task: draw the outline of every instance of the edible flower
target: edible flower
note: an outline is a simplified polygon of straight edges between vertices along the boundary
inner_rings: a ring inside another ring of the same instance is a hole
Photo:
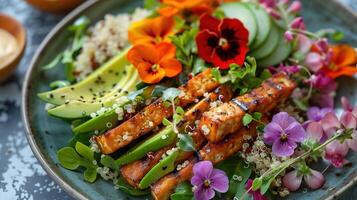
[[[309,81],[310,81],[313,87],[314,88],[318,90],[318,93],[314,95],[313,100],[318,105],[321,107],[329,107],[333,108],[334,106],[334,98],[337,87],[337,85],[335,81],[322,72],[318,72],[320,73],[314,74],[312,75]]]
[[[213,10],[212,5],[211,5],[213,1],[211,0],[162,0],[161,3],[164,6],[158,9],[158,13],[162,16],[169,17],[181,14],[185,16],[189,16],[192,14],[199,16],[205,13],[211,13]]]
[[[286,112],[281,112],[274,115],[272,121],[265,127],[264,132],[264,142],[268,144],[272,145],[272,151],[276,156],[283,157],[291,156],[293,154],[298,142],[302,142],[306,136],[306,132],[300,123],[298,122]]]
[[[348,150],[349,150],[347,145],[345,144],[347,143],[340,143],[340,141],[333,141],[333,142],[327,145],[325,149],[325,153],[324,158],[330,162],[334,167],[339,168],[343,166],[349,162],[345,159],[346,154],[347,156]]]
[[[176,47],[172,44],[167,42],[163,42],[155,45],[151,44],[139,44],[132,47],[129,51],[127,57],[130,62],[137,68],[140,76],[143,82],[151,84],[153,83],[157,83],[165,77],[174,77],[178,75],[182,70],[182,66],[180,62],[175,59],[176,51]]]
[[[332,51],[331,64],[326,66],[322,69],[326,74],[328,76],[334,79],[340,76],[352,76],[357,73],[357,54],[355,49],[348,45],[343,44],[341,45],[336,45],[331,47]]]
[[[255,191],[251,189],[253,182],[253,180],[252,179],[248,179],[247,184],[246,182],[245,189],[247,190],[248,194],[250,194],[253,198],[253,200],[268,200],[268,198],[261,194],[260,190],[255,190]]]
[[[196,37],[196,42],[199,56],[206,61],[221,69],[229,69],[230,64],[234,64],[241,65],[244,63],[247,51],[248,51],[247,42],[248,44],[248,31],[240,20],[236,19],[225,18],[221,20],[209,15],[203,15],[200,19],[200,31]]]
[[[207,200],[212,199],[215,195],[215,191],[222,193],[224,193],[228,191],[229,185],[229,181],[224,171],[216,169],[214,169],[212,163],[209,161],[203,161],[196,163],[193,167],[193,176],[191,179],[191,183],[194,187],[194,196],[196,200]]]
[[[133,44],[146,43],[156,44],[161,42],[163,41],[167,41],[169,36],[173,34],[173,30],[175,23],[174,24],[174,19],[170,17],[164,17],[158,16],[160,17],[150,18],[144,19],[140,21],[132,23],[128,31],[128,37],[129,41]]]
[[[303,179],[308,187],[312,189],[316,189],[321,188],[325,181],[324,177],[321,172],[314,170],[310,168],[305,164],[303,164],[299,166],[297,170],[294,170],[285,174],[282,180],[283,183],[285,187],[286,187],[291,191],[295,191],[299,189],[301,185]]]
[[[357,104],[356,106],[352,106],[352,105],[347,98],[343,96],[342,98],[341,96],[341,102],[342,106],[345,111],[352,112],[353,116],[357,119]]]
[[[334,112],[332,108],[329,107],[321,108],[314,106],[315,107],[310,107],[307,112],[308,121],[309,120],[317,122],[321,121],[326,114],[329,113]]]

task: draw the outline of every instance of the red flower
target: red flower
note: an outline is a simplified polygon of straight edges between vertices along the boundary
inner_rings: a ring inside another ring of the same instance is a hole
[[[199,56],[206,61],[211,63],[217,67],[221,69],[225,69],[229,68],[229,65],[233,63],[240,65],[243,65],[248,49],[248,39],[249,33],[240,20],[236,19],[225,18],[222,20],[217,19],[212,16],[208,15],[203,15],[200,19],[200,31],[196,37],[196,40],[198,51]]]

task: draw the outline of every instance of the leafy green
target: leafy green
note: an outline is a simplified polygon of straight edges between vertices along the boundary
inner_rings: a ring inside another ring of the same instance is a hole
[[[110,156],[106,155],[102,155],[101,158],[100,163],[104,166],[109,168],[115,171],[118,171],[119,169],[117,164],[116,166],[115,160]]]
[[[53,61],[41,68],[45,70],[51,69],[58,65],[60,63],[64,64],[65,69],[65,73],[68,81],[72,82],[75,80],[74,73],[75,67],[74,62],[83,44],[84,40],[85,33],[87,29],[90,22],[90,21],[87,17],[83,16],[79,18],[74,22],[74,23],[67,28],[67,29],[73,36],[72,45],[63,52],[59,54],[55,57]]]
[[[193,139],[191,135],[187,134],[179,134],[178,136],[179,140],[178,145],[176,146],[178,146],[180,150],[185,151],[194,151],[196,150],[195,147]]]
[[[71,147],[65,147],[61,149],[57,152],[57,156],[59,161],[62,166],[66,168],[71,170],[75,170],[81,166],[85,168],[84,173],[84,179],[89,182],[93,182],[97,179],[97,174],[96,169],[99,167],[96,165],[96,161],[94,158],[94,152],[87,146],[79,142],[77,142],[75,146],[75,149]]]
[[[160,4],[161,3],[157,0],[145,0],[144,3],[144,8],[148,10],[153,10],[159,6]]]
[[[232,194],[239,199],[241,199],[241,198],[246,191],[245,187],[246,185],[247,180],[248,180],[252,173],[252,171],[250,167],[246,167],[245,165],[247,165],[240,159],[238,159],[238,162],[235,168],[235,173],[230,180],[228,193]]]
[[[169,101],[173,102],[175,99],[175,98],[179,96],[181,92],[179,89],[175,88],[169,88],[165,90],[164,89],[162,96],[163,101]]]
[[[185,181],[187,182],[180,183],[175,189],[175,191],[170,197],[171,200],[191,200],[195,199],[193,197],[192,186],[189,182]]]
[[[250,114],[247,113],[243,116],[242,121],[244,126],[246,126],[250,124],[252,122],[253,118]]]

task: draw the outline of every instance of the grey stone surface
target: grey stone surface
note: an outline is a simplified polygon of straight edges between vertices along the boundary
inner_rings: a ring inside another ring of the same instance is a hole
[[[55,15],[39,11],[26,4],[24,0],[0,0],[0,12],[8,14],[16,18],[26,27],[27,33],[27,46],[25,54],[15,74],[6,82],[0,85],[0,200],[25,199],[25,200],[40,199],[49,199],[53,200],[60,199],[62,200],[71,199],[61,188],[48,177],[35,158],[27,142],[21,118],[20,108],[21,98],[21,87],[24,75],[32,57],[42,40],[52,28],[64,15]],[[340,199],[357,199],[357,187],[354,187],[340,197]],[[345,4],[357,11],[357,0],[340,0]]]

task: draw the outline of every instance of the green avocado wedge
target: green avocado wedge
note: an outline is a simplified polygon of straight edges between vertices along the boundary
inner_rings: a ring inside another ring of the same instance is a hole
[[[249,51],[249,55],[254,57],[259,60],[260,59],[262,59],[270,55],[276,49],[279,42],[279,39],[281,39],[279,30],[278,29],[274,23],[275,22],[271,22],[272,24],[271,30],[268,36],[262,45],[255,49],[250,52]]]
[[[67,119],[75,119],[85,117],[97,111],[103,107],[110,108],[115,102],[115,100],[125,95],[129,92],[136,90],[136,84],[140,82],[140,79],[137,71],[132,65],[128,65],[123,68],[130,68],[128,73],[123,77],[123,81],[120,81],[108,94],[101,98],[98,98],[98,101],[85,102],[76,100],[70,101],[69,102],[49,110],[48,109],[48,113],[52,116]]]
[[[156,151],[162,148],[174,143],[176,140],[177,136],[175,132],[173,131],[172,126],[167,126],[158,133],[145,141],[135,146],[122,156],[115,161],[117,165],[121,166],[122,165],[127,164],[140,159],[144,157],[148,152],[151,152]]]
[[[255,18],[255,16],[252,11],[248,8],[247,3],[235,2],[229,2],[231,3],[226,3],[222,4],[219,8],[222,10],[226,17],[231,18],[235,18],[240,20],[248,30],[249,32],[249,40],[248,44],[251,45],[254,41],[258,32],[258,27],[257,22]]]
[[[271,30],[271,28],[272,24],[270,15],[269,15],[261,5],[253,3],[246,3],[246,5],[252,12],[255,16],[257,24],[258,30],[256,37],[252,45],[251,44],[251,49],[255,49],[261,45],[265,42]]]
[[[258,60],[257,61],[258,66],[261,67],[266,67],[276,65],[280,63],[286,59],[290,54],[292,49],[292,45],[284,39],[282,30],[280,30],[279,33],[280,37],[279,42],[275,50],[268,56],[262,59]]]
[[[81,81],[76,84],[64,87],[51,91],[40,93],[38,95],[39,98],[46,102],[56,105],[60,105],[64,104],[68,101],[81,99],[87,101],[92,101],[93,94],[99,96],[103,95],[113,87],[113,85],[118,83],[127,73],[125,66],[130,64],[126,58],[126,56],[128,49],[127,49],[117,55],[107,62],[101,67],[95,71],[85,79]]]
[[[160,179],[162,177],[171,172],[175,170],[175,162],[177,158],[179,155],[179,151],[177,150],[168,156],[164,158],[149,171],[143,178],[140,182],[139,184],[139,188],[143,189],[147,188],[153,183]]]

